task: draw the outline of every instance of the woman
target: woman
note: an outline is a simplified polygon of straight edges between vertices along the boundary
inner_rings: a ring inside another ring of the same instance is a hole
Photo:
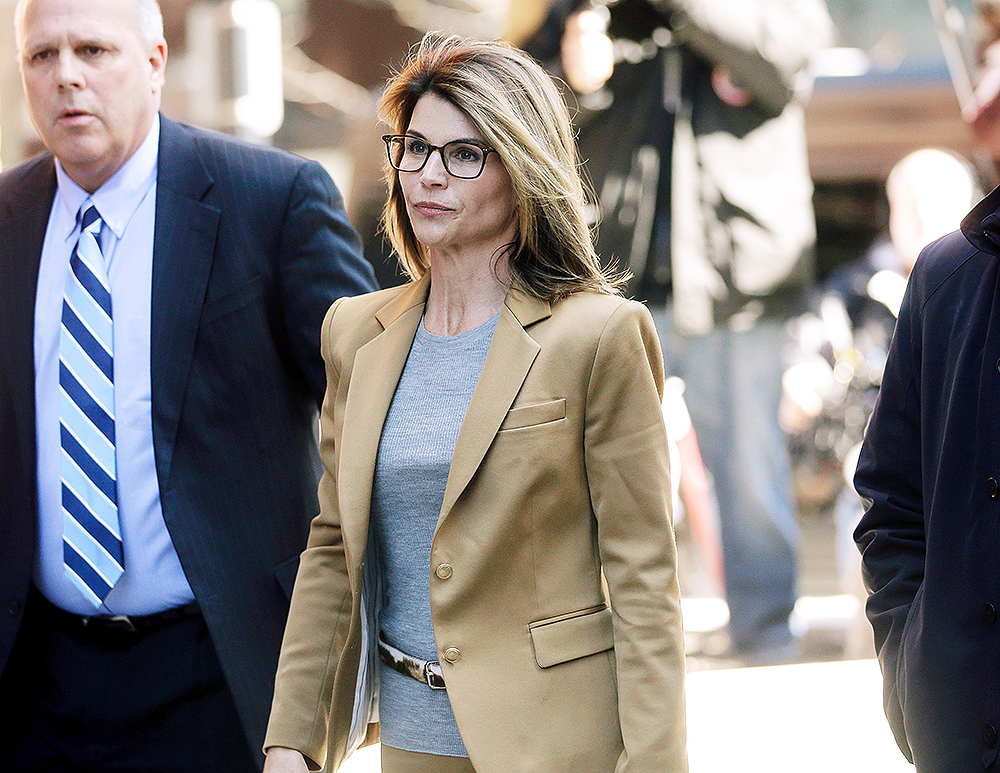
[[[389,197],[385,213],[386,230],[412,281],[409,285],[335,303],[322,329],[329,388],[322,414],[323,502],[298,572],[265,747],[268,772],[338,767],[346,755],[380,729],[383,771],[666,773],[686,770],[683,688],[684,661],[667,464],[667,444],[660,406],[663,372],[654,326],[643,306],[620,298],[595,257],[583,212],[585,201],[567,112],[553,83],[527,55],[503,44],[427,38],[384,92],[380,113],[395,133],[387,136]]]

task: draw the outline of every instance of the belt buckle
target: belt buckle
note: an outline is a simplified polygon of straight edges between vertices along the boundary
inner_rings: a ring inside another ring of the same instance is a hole
[[[112,616],[107,616],[84,618],[84,624],[87,629],[92,627],[110,631],[117,631],[129,634],[137,634],[138,630],[131,618],[127,615],[114,615]]]
[[[439,661],[427,661],[424,666],[424,680],[429,687],[434,690],[444,690],[446,687],[441,666]]]

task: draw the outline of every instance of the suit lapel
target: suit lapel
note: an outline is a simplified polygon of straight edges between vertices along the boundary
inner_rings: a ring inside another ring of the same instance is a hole
[[[457,440],[439,521],[446,517],[477,470],[521,387],[540,347],[524,328],[552,313],[548,303],[512,289],[505,300],[479,381],[474,392]]]
[[[153,256],[151,346],[152,403],[155,453],[161,486],[168,480],[183,398],[190,372],[199,320],[213,261],[221,211],[200,201],[214,183],[199,156],[193,139],[183,133],[179,126],[161,116],[161,123]]]
[[[356,352],[346,404],[339,474],[342,509],[341,521],[348,554],[360,558],[367,538],[370,507],[376,460],[382,428],[421,318],[429,287],[429,273],[419,282],[403,291],[376,313],[376,319],[383,330]]]

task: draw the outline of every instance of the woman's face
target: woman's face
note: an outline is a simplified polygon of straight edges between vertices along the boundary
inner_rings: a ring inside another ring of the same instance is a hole
[[[417,240],[430,249],[432,254],[482,254],[489,257],[499,248],[515,240],[517,226],[512,183],[497,154],[493,152],[487,154],[485,166],[480,176],[473,179],[457,178],[446,172],[439,150],[430,154],[422,170],[415,172],[397,172],[409,217]],[[464,113],[438,95],[427,92],[416,103],[406,134],[437,147],[456,140],[470,140],[485,146],[484,139]]]

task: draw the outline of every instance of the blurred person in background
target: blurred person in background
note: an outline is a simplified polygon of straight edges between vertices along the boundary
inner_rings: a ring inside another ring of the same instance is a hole
[[[979,195],[973,164],[955,152],[937,148],[923,148],[906,155],[894,165],[887,177],[888,229],[861,258],[837,269],[828,278],[816,310],[799,321],[799,358],[784,374],[785,398],[782,404],[782,420],[791,435],[794,465],[817,475],[836,469],[840,491],[835,500],[836,556],[843,589],[859,598],[859,613],[846,635],[845,657],[872,657],[871,631],[861,608],[867,595],[861,580],[860,557],[852,536],[864,509],[852,484],[863,435],[879,390],[887,354],[908,278],[922,247],[956,229]]]
[[[156,0],[21,0],[15,11],[16,37],[27,107],[48,152],[0,174],[0,439],[0,587],[4,596],[0,623],[0,767],[5,773],[59,771],[260,771],[260,749],[295,568],[317,505],[316,415],[326,385],[319,345],[321,317],[337,297],[373,290],[373,277],[331,177],[316,163],[172,122],[158,113],[168,55]]]
[[[622,298],[594,253],[569,115],[551,78],[526,54],[505,44],[428,37],[383,93],[380,112],[389,126],[386,229],[412,281],[406,285],[334,304],[324,323],[323,346],[329,385],[322,413],[321,515],[315,520],[296,581],[267,737],[267,772],[335,769],[365,739],[381,738],[382,770],[391,773],[523,773],[528,771],[682,773],[686,770],[683,636],[672,524],[667,438],[662,415],[663,366],[653,322],[643,305]]]
[[[815,234],[802,108],[811,86],[807,68],[811,55],[831,42],[831,22],[822,0],[557,0],[537,36],[525,46],[539,59],[559,62],[559,69],[578,95],[581,154],[598,194],[599,255],[626,265],[634,276],[629,292],[649,303],[660,335],[668,374],[680,376],[706,467],[713,478],[718,503],[732,656],[752,664],[793,660],[799,655],[788,621],[796,600],[799,527],[792,492],[786,437],[778,422],[786,322],[806,309]]]

